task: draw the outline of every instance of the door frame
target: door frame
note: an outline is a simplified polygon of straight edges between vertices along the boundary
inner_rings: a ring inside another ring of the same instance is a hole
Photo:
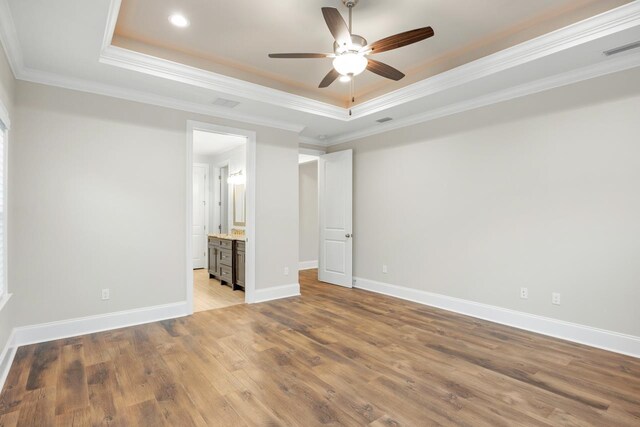
[[[185,212],[186,216],[185,237],[185,246],[186,294],[188,314],[193,314],[193,290],[192,245],[191,241],[192,229],[193,175],[192,171],[193,155],[193,134],[194,130],[223,134],[243,136],[247,138],[246,155],[246,225],[245,229],[246,243],[245,292],[245,303],[255,303],[256,243],[256,152],[256,132],[242,129],[189,120],[186,125],[187,134],[186,143],[186,165]]]
[[[210,193],[211,169],[209,164],[203,163],[192,163],[192,175],[193,173],[193,167],[197,166],[206,169],[205,184],[204,192],[205,194],[205,233],[205,237],[210,231]],[[205,269],[208,269],[208,256],[205,255],[204,266]],[[205,244],[205,248],[208,246]]]

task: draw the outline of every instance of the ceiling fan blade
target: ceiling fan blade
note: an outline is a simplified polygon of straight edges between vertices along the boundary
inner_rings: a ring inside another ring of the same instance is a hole
[[[322,7],[322,12],[326,23],[330,31],[337,43],[341,46],[351,43],[351,35],[348,27],[340,13],[336,8]]]
[[[332,54],[309,53],[274,53],[267,55],[271,58],[325,58],[331,55]]]
[[[318,87],[321,88],[325,88],[332,84],[339,76],[339,74],[335,69],[331,69],[327,75],[325,76],[321,82]]]
[[[415,43],[434,36],[434,30],[430,27],[426,27],[422,28],[416,29],[394,35],[377,41],[362,49],[365,50],[370,50],[370,54],[374,54],[395,49]]]
[[[405,74],[394,68],[388,65],[378,61],[373,60],[369,58],[368,61],[367,70],[368,70],[383,77],[397,81],[405,77]]]

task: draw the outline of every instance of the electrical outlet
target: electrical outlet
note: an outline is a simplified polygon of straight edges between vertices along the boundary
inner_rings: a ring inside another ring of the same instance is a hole
[[[107,287],[107,289],[102,289],[101,299],[104,300],[109,300],[110,298],[110,291]]]
[[[383,265],[382,267],[382,271],[384,274],[388,273],[388,269],[387,265]]]
[[[560,305],[561,303],[561,294],[559,293],[552,293],[552,303],[555,305]]]
[[[520,298],[524,299],[528,299],[528,288],[523,287],[521,288],[520,289]]]
[[[289,275],[289,267],[284,267],[284,275],[287,276]]]

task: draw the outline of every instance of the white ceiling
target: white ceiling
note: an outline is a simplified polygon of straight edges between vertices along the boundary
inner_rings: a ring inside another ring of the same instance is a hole
[[[241,136],[221,134],[196,130],[193,131],[193,154],[196,155],[211,156],[231,150],[246,143],[246,137]]]
[[[329,145],[413,123],[420,122],[608,73],[640,65],[640,54],[633,50],[608,59],[601,52],[640,39],[640,2],[635,2],[572,26],[482,58],[357,105],[350,117],[346,109],[264,85],[254,85],[216,73],[201,70],[136,52],[111,46],[111,39],[119,9],[119,0],[55,0],[0,0],[0,36],[16,76],[20,79],[112,96],[300,132],[302,141]],[[510,8],[531,7],[528,0],[489,0],[481,2],[489,9],[458,23],[461,27],[489,19],[491,14],[514,13]],[[460,14],[455,2],[412,2],[401,0],[405,15],[413,16],[412,7],[424,3],[438,5],[454,17]],[[295,10],[306,7],[307,1],[253,2],[274,5],[274,13],[291,17],[291,4],[296,3]],[[212,105],[218,97],[238,101],[239,106],[228,108]],[[608,0],[581,0],[592,12],[602,5],[612,5]],[[398,17],[384,27],[385,34],[391,28],[406,29]],[[438,31],[435,17],[443,14],[442,9],[438,14],[428,13],[425,19]],[[309,0],[314,9],[337,2]],[[315,30],[304,29],[325,38],[322,20]],[[238,2],[212,0],[204,3],[217,4],[223,11],[224,5]],[[391,2],[368,0],[374,9]],[[362,7],[362,25],[381,11],[366,19],[366,7]],[[375,121],[390,116],[392,121],[381,125]],[[316,12],[312,11],[306,19],[317,20]],[[427,40],[424,46],[436,47]],[[192,29],[196,23],[191,15]]]

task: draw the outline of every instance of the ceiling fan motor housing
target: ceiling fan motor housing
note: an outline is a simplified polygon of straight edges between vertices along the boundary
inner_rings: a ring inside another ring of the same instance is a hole
[[[334,42],[334,53],[340,54],[351,51],[353,52],[357,52],[363,47],[367,45],[367,40],[363,37],[358,35],[352,34],[351,37],[351,42],[352,42],[351,46],[341,46]]]
[[[350,7],[355,7],[359,1],[360,0],[342,0],[343,4],[347,7],[352,8]]]

